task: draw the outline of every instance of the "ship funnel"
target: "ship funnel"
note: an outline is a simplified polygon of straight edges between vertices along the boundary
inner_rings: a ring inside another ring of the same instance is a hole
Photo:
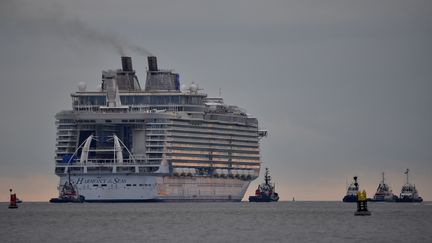
[[[121,58],[122,64],[122,70],[125,71],[133,71],[132,62],[132,61],[131,57],[126,56],[122,56]]]
[[[148,63],[149,71],[158,71],[157,62],[156,56],[148,56]]]

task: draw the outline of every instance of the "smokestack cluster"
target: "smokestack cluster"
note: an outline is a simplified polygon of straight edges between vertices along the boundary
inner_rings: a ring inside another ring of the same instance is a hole
[[[131,57],[127,56],[122,56],[121,58],[122,66],[122,70],[125,71],[133,71],[132,62],[132,61]]]
[[[157,62],[156,56],[148,56],[148,63],[149,71],[158,71]]]

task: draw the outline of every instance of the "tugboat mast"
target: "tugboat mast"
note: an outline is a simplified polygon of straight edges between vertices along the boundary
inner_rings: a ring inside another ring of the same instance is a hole
[[[266,168],[265,175],[265,181],[266,185],[271,185],[269,184],[271,180],[271,178],[268,173],[269,173],[268,170],[268,168]]]
[[[358,188],[357,177],[358,176],[354,176],[353,178],[355,182],[354,184],[357,190],[358,190],[359,186]]]
[[[406,180],[407,180],[406,184],[409,184],[409,170],[408,167],[405,173],[406,175]]]

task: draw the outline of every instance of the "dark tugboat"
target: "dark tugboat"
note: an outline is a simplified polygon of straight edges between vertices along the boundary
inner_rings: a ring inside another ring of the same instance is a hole
[[[353,178],[354,180],[349,186],[347,190],[347,192],[343,199],[343,202],[357,202],[357,194],[359,191],[359,185],[357,181],[358,176],[354,176]]]
[[[272,186],[271,181],[271,177],[269,174],[268,168],[266,168],[265,175],[265,183],[260,184],[255,192],[255,196],[250,196],[249,198],[249,202],[277,202],[279,199],[278,193],[275,192],[275,187],[274,183]]]

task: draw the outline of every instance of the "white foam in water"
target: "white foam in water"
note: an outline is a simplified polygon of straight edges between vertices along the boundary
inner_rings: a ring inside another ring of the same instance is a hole
[[[280,202],[278,203],[147,203],[125,204],[66,204],[26,203],[20,204],[20,209],[9,210],[6,203],[0,203],[0,242],[432,242],[432,208],[428,204],[368,203],[373,216],[363,217],[353,216],[357,206],[352,203],[326,202]]]

